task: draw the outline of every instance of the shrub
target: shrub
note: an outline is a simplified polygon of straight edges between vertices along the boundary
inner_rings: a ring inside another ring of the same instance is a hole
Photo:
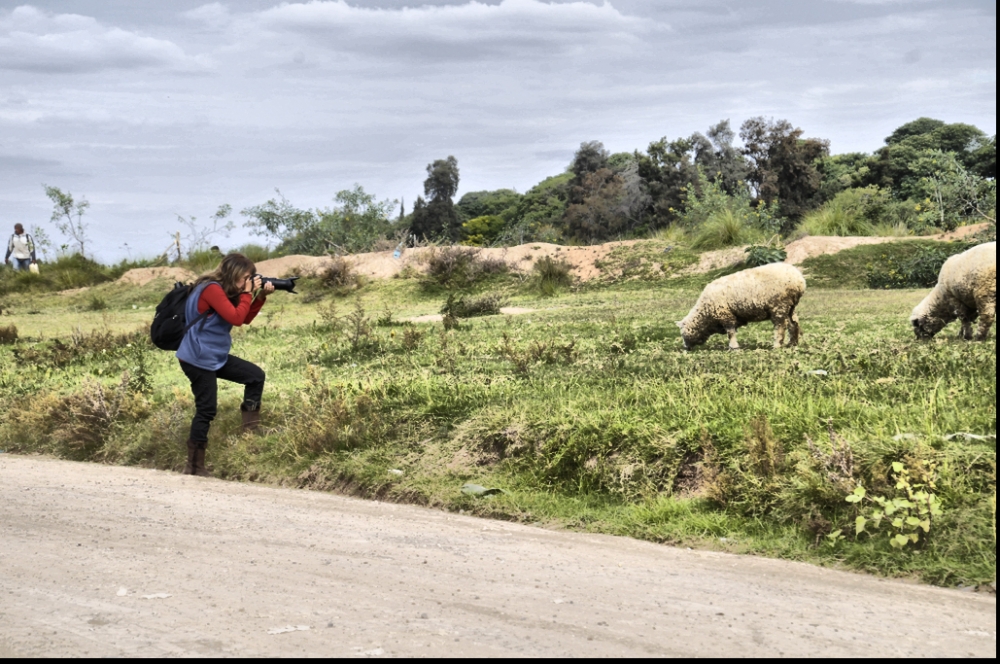
[[[477,298],[463,297],[456,299],[455,295],[450,295],[446,303],[441,309],[441,313],[447,317],[458,319],[498,315],[504,303],[502,296],[495,294],[488,294]]]
[[[351,291],[360,287],[361,283],[360,277],[355,271],[350,262],[341,257],[334,257],[328,267],[327,266],[322,272],[320,276],[321,283],[338,295],[345,295]]]
[[[268,260],[271,256],[270,250],[266,247],[255,244],[246,244],[236,249],[235,251],[244,255],[252,261],[256,263]]]
[[[0,327],[0,344],[4,344],[8,345],[16,343],[19,336],[17,327],[11,324],[10,326]]]
[[[715,250],[748,244],[761,239],[761,233],[748,224],[744,217],[726,208],[711,216],[697,231],[692,247],[697,250]]]
[[[101,297],[97,295],[93,295],[84,307],[84,310],[95,312],[108,310],[108,303]]]
[[[560,288],[569,288],[572,284],[572,266],[564,259],[556,259],[546,256],[536,262],[533,268],[534,286],[544,295],[549,296],[554,295]]]
[[[879,264],[869,266],[866,276],[868,287],[874,289],[932,288],[936,285],[940,271],[946,261],[951,257],[967,250],[971,246],[965,243],[940,244],[940,246],[923,247],[913,256],[903,259],[888,255]]]
[[[799,234],[815,236],[873,236],[874,229],[873,225],[861,215],[859,211],[846,203],[842,198],[843,193],[822,208],[807,215],[799,227]]]
[[[427,259],[428,271],[423,281],[425,286],[452,289],[468,288],[486,279],[509,272],[509,267],[503,259],[485,257],[479,249],[460,247],[433,248]]]
[[[779,246],[759,245],[755,245],[747,248],[746,252],[747,254],[746,265],[752,268],[785,261],[787,257],[787,251],[783,248]]]

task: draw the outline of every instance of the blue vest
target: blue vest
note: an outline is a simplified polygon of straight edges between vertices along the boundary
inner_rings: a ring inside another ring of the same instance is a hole
[[[207,371],[219,371],[226,363],[232,346],[231,331],[233,326],[226,321],[216,312],[211,312],[208,317],[197,323],[187,331],[175,356],[181,361]],[[185,324],[189,325],[199,317],[198,304],[203,291],[212,282],[198,285],[187,299],[185,306]]]

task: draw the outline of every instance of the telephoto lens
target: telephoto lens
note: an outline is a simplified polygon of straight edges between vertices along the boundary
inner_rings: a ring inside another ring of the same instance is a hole
[[[298,294],[295,290],[295,282],[301,277],[293,277],[281,279],[266,277],[258,274],[254,277],[260,278],[263,283],[269,283],[274,286],[275,290],[288,292],[294,294]]]

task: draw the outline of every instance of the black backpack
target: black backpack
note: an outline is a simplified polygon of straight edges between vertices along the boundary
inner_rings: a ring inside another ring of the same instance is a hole
[[[169,351],[177,351],[186,333],[193,325],[206,318],[212,311],[208,310],[189,325],[185,325],[185,308],[187,300],[192,291],[193,287],[177,282],[172,290],[167,294],[156,308],[156,312],[150,330],[150,337],[153,344],[158,348]]]

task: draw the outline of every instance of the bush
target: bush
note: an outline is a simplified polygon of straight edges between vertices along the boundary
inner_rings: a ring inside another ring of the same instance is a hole
[[[942,244],[938,247],[923,247],[913,256],[903,259],[888,255],[880,264],[869,266],[866,277],[869,288],[880,289],[933,288],[937,283],[938,277],[944,264],[950,257],[968,250],[971,245],[964,243]]]
[[[0,327],[0,344],[10,345],[16,343],[19,337],[17,326],[11,325],[10,326]]]
[[[95,312],[108,310],[108,303],[101,297],[97,295],[93,295],[84,308],[85,311],[90,311]]]
[[[533,267],[534,285],[543,295],[549,296],[554,295],[559,289],[571,287],[572,283],[572,266],[564,259],[557,260],[546,256],[536,262]]]
[[[842,191],[822,208],[807,215],[798,228],[797,235],[832,236],[869,236],[898,237],[912,235],[914,231],[924,231],[925,226],[917,206],[911,202],[894,200],[889,191],[875,186]]]
[[[457,319],[499,315],[504,304],[503,297],[495,293],[476,298],[461,297],[456,299],[454,295],[450,295],[446,303],[441,309],[441,313],[446,317]]]
[[[731,247],[745,245],[761,239],[761,233],[747,223],[746,219],[729,209],[725,209],[711,216],[697,231],[692,247],[697,250],[716,250]]]
[[[348,261],[341,257],[335,257],[328,266],[320,273],[320,280],[323,286],[333,291],[339,295],[345,295],[361,286],[361,278],[355,271],[353,265]]]
[[[428,271],[423,281],[425,286],[452,289],[468,288],[486,279],[509,272],[509,267],[503,259],[484,257],[480,249],[460,247],[433,248],[427,259]]]
[[[747,248],[746,252],[747,254],[746,265],[752,268],[785,261],[787,257],[787,251],[780,246],[774,247],[766,245],[755,245]]]

